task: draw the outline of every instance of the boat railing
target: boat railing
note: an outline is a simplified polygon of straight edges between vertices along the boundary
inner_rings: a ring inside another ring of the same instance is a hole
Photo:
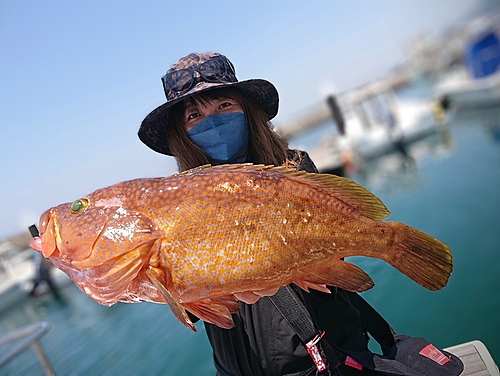
[[[18,355],[25,351],[31,346],[38,358],[47,376],[54,376],[55,374],[45,354],[41,345],[38,341],[50,328],[50,325],[46,322],[37,322],[23,327],[0,337],[0,346],[13,341],[23,339],[7,353],[0,357],[0,368],[2,367]]]

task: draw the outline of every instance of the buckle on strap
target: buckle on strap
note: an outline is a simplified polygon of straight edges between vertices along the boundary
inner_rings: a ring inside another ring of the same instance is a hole
[[[312,359],[318,371],[318,372],[322,372],[327,369],[326,368],[326,364],[321,355],[319,348],[317,347],[317,343],[322,339],[325,334],[324,330],[322,333],[318,334],[310,341],[305,344],[305,347],[308,353]]]

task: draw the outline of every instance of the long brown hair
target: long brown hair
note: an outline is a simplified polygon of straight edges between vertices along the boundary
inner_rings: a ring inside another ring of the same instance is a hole
[[[249,135],[249,151],[253,163],[278,166],[286,163],[288,142],[274,132],[265,112],[240,90],[236,88],[222,88],[209,90],[188,98],[172,106],[168,115],[167,142],[171,152],[175,156],[180,171],[206,164],[214,164],[209,158],[189,137],[184,126],[184,112],[186,107],[190,105],[202,104],[215,99],[226,98],[236,100],[241,106],[245,114]]]

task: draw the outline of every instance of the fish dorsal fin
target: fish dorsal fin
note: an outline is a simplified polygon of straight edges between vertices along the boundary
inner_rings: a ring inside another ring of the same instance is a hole
[[[284,166],[261,165],[249,163],[241,164],[229,164],[212,166],[207,164],[181,173],[186,174],[201,172],[202,173],[211,170],[242,170],[254,172],[265,171],[283,174],[291,178],[295,178],[303,182],[327,191],[335,195],[338,199],[359,211],[368,218],[375,220],[381,220],[387,217],[390,213],[381,200],[365,188],[349,179],[331,174],[322,174],[300,171]]]
[[[257,164],[249,163],[239,163],[237,164],[229,164],[215,165],[207,164],[203,165],[179,172],[178,175],[186,175],[196,173],[203,172],[207,170],[235,170],[239,169],[252,170],[256,170],[263,171],[261,170],[276,168],[270,164],[269,166]]]
[[[293,171],[290,173],[286,170],[285,174],[290,174],[304,180],[313,185],[319,187],[328,191],[335,195],[340,200],[359,211],[368,218],[375,220],[382,220],[388,216],[390,212],[379,198],[362,186],[349,179],[331,174],[319,174]]]

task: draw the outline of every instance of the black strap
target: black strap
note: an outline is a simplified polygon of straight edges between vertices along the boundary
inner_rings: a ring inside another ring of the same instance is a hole
[[[396,333],[393,329],[383,317],[364,299],[360,295],[356,293],[346,291],[347,294],[352,305],[359,311],[361,322],[363,326],[379,344],[383,353],[384,353],[390,348],[395,345],[395,337]]]
[[[304,345],[308,343],[322,333],[316,328],[310,315],[303,303],[289,285],[280,288],[277,293],[269,298],[273,304],[291,327],[297,334]],[[317,345],[322,354],[323,360],[327,360],[325,356],[325,351],[328,351],[328,359],[329,372],[333,372],[333,374],[338,374],[337,367],[344,362],[338,356],[345,360],[345,356],[341,351],[337,352],[329,346],[326,341],[320,341]]]
[[[278,291],[275,295],[270,297],[272,302],[288,323],[297,333],[302,342],[306,343],[320,333],[313,324],[312,320],[306,319],[303,318],[310,318],[310,315],[298,297],[293,291],[290,286],[284,286],[278,290]]]

